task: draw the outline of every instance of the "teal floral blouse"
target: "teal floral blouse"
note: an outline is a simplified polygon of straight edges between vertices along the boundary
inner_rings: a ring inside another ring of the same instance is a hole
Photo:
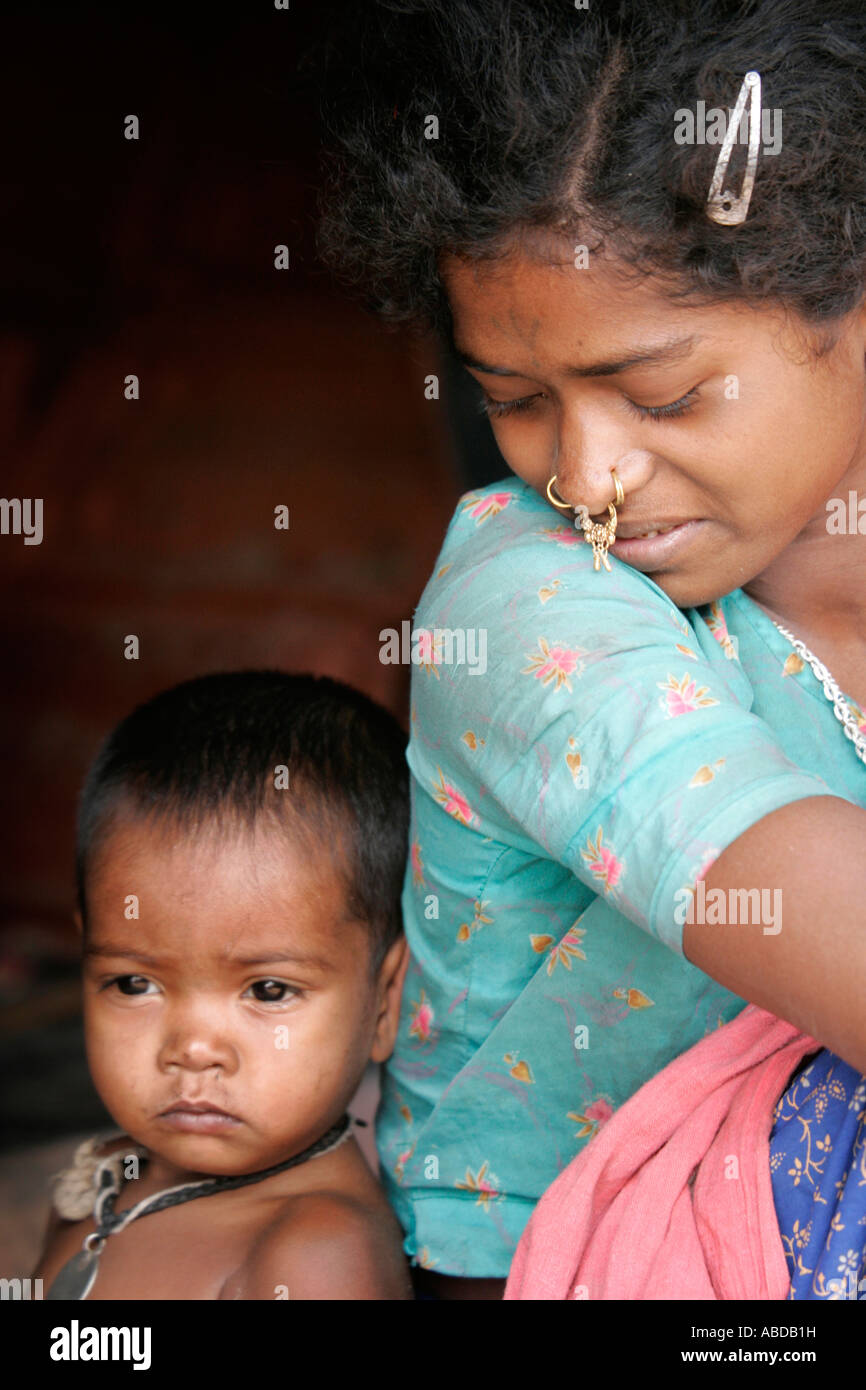
[[[650,578],[612,557],[610,571],[594,571],[592,551],[572,524],[525,484],[512,478],[461,497],[414,619],[409,763],[412,782],[411,849],[402,899],[410,956],[396,1049],[385,1067],[377,1130],[381,1177],[405,1233],[405,1250],[415,1263],[448,1275],[505,1278],[518,1240],[538,1198],[599,1127],[650,1077],[745,1004],[685,960],[680,942],[687,911],[700,909],[717,931],[763,931],[771,942],[783,926],[780,895],[740,893],[714,909],[701,879],[723,849],[763,816],[799,798],[832,794],[863,805],[866,777],[819,684],[764,612],[739,590],[701,608],[680,610]]]

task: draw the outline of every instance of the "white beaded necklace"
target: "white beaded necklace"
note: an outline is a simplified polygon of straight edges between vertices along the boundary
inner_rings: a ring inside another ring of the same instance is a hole
[[[860,730],[858,722],[850,705],[830,672],[799,639],[777,622],[772,620],[779,631],[791,644],[796,652],[811,668],[816,677],[821,684],[826,697],[833,705],[834,713],[842,725],[846,737],[853,743],[855,751],[859,759],[866,764],[866,737]]]

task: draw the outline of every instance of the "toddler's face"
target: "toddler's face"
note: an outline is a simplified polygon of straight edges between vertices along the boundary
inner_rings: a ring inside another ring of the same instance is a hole
[[[119,1127],[168,1163],[186,1172],[236,1174],[264,1169],[304,1149],[339,1119],[359,1084],[368,1060],[388,1057],[396,1031],[405,947],[402,940],[390,951],[375,982],[369,978],[370,936],[366,925],[347,919],[343,888],[327,849],[311,857],[274,828],[259,827],[230,839],[212,832],[193,836],[125,818],[110,832],[87,877],[88,911],[84,966],[85,1020],[88,1059],[97,1090]],[[179,1103],[196,1109],[168,1112]]]
[[[759,311],[737,304],[698,308],[678,304],[652,279],[624,279],[617,264],[591,253],[585,268],[574,266],[574,250],[534,232],[506,263],[471,265],[450,255],[439,266],[451,305],[456,346],[475,363],[470,371],[494,403],[492,421],[499,447],[512,470],[543,495],[552,474],[560,497],[604,520],[615,493],[610,470],[615,467],[625,490],[613,554],[649,575],[682,608],[725,595],[762,572],[802,532],[806,549],[827,539],[827,498],[866,491],[866,374],[864,368],[866,313],[850,314],[833,349],[815,363],[809,360],[794,322],[769,309]],[[674,526],[669,536],[637,540],[633,534]],[[629,365],[626,360],[661,348],[662,356]]]

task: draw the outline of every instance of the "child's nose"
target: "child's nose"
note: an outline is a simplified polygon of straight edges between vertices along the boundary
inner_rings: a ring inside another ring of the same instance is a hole
[[[213,1029],[199,1026],[194,1028],[186,1027],[173,1030],[165,1039],[160,1050],[160,1065],[165,1068],[177,1068],[193,1072],[203,1071],[216,1066],[229,1074],[237,1068],[237,1057],[234,1049],[224,1034]]]

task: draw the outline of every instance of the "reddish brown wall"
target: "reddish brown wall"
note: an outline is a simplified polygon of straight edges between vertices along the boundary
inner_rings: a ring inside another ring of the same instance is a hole
[[[355,683],[406,719],[407,670],[378,663],[378,630],[412,615],[460,487],[450,462],[437,404],[423,400],[423,379],[436,357],[382,330],[343,300],[316,263],[311,242],[317,130],[309,91],[291,90],[293,58],[316,29],[316,14],[243,17],[213,15],[188,36],[145,16],[116,17],[83,47],[80,12],[47,23],[41,43],[21,42],[2,97],[7,116],[16,103],[21,138],[12,159],[2,225],[4,314],[0,331],[0,438],[3,496],[44,498],[44,539],[40,547],[0,535],[0,634],[5,672],[0,690],[0,752],[4,794],[0,907],[6,927],[67,923],[71,904],[73,814],[77,786],[99,739],[133,704],[170,683],[207,670],[263,664],[327,673]],[[125,142],[121,124],[128,111],[141,115],[141,139]],[[273,269],[273,246],[290,245],[291,270]],[[141,400],[124,400],[126,374],[140,375]],[[140,636],[140,660],[124,660],[123,638]],[[290,507],[290,531],[274,530],[273,508]]]

